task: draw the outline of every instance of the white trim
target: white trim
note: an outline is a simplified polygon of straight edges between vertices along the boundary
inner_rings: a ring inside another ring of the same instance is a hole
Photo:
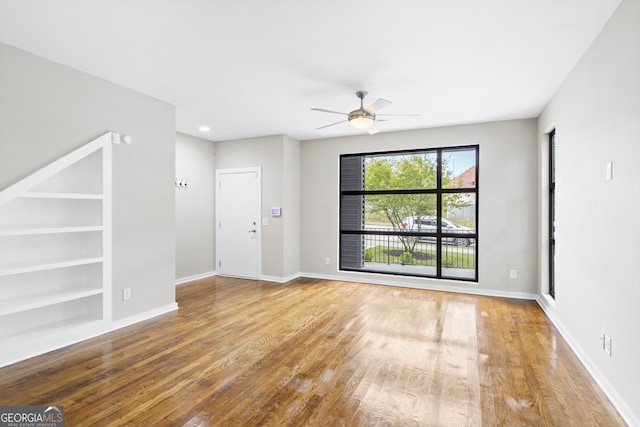
[[[392,286],[426,290],[441,291],[467,294],[483,296],[488,296],[529,300],[536,300],[538,295],[529,293],[492,290],[481,288],[469,288],[456,286],[459,282],[452,280],[446,280],[438,279],[438,281],[452,284],[450,285],[440,285],[429,283],[416,283],[394,280],[393,276],[381,275],[386,277],[379,277],[375,274],[367,273],[367,277],[355,277],[309,273],[302,272],[299,277],[350,282]]]
[[[264,275],[260,276],[259,280],[272,282],[279,283],[283,284],[301,277],[301,273],[296,273],[289,276],[283,277],[270,276],[266,276]]]
[[[123,319],[117,320],[111,323],[108,333],[146,320],[147,320],[172,311],[178,310],[178,303],[172,303],[154,309],[131,316]]]
[[[102,234],[103,256],[102,268],[103,276],[103,317],[106,322],[112,322],[113,307],[112,303],[113,299],[113,265],[112,261],[113,255],[113,209],[112,211],[113,189],[113,170],[112,162],[113,158],[112,147],[112,132],[108,132],[99,138],[102,142],[102,188],[103,230]]]
[[[97,226],[80,226],[60,227],[38,228],[10,229],[0,230],[0,236],[16,236],[48,234],[75,233],[79,233],[97,231],[103,231],[104,227],[101,225]]]
[[[545,303],[554,308],[555,308],[556,304],[556,303],[555,299],[549,294],[547,292],[546,294],[538,295],[537,301],[538,300],[542,297],[543,299],[544,297]],[[537,302],[540,304],[540,301]]]
[[[32,188],[50,178],[62,170],[70,166],[110,143],[111,132],[107,132],[89,143],[84,145],[72,152],[58,159],[42,168],[16,183],[0,192],[0,206],[23,193],[27,192]]]
[[[91,200],[100,200],[104,199],[103,194],[85,193],[60,193],[38,192],[27,192],[16,196],[20,198],[51,199],[68,199]]]
[[[620,415],[629,426],[640,426],[640,419],[629,406],[607,379],[605,375],[598,368],[596,364],[592,362],[588,355],[555,315],[544,296],[539,295],[536,301],[547,317],[553,324],[578,358],[616,409]]]
[[[556,130],[556,126],[554,122],[553,122],[548,126],[544,132],[542,132],[543,135],[548,137],[548,136],[552,131]]]
[[[202,273],[195,275],[187,276],[182,278],[176,279],[175,284],[176,286],[179,285],[193,281],[210,277],[216,276],[217,272],[215,270],[208,272]]]
[[[37,264],[30,262],[22,262],[11,265],[0,267],[0,276],[11,275],[62,268],[99,263],[103,262],[104,257],[96,257],[92,258],[67,258],[55,260],[50,260],[45,263]]]

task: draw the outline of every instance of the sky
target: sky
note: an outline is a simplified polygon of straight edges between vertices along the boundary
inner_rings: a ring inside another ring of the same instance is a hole
[[[476,165],[475,150],[457,150],[455,151],[445,151],[443,154],[444,158],[448,160],[450,165],[453,170],[453,176],[457,176],[464,172],[470,167]]]

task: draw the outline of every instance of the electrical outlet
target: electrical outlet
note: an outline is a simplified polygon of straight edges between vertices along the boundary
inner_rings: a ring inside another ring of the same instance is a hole
[[[610,337],[605,334],[603,338],[604,342],[604,351],[610,356],[612,356],[612,341],[611,337]]]
[[[130,300],[131,298],[131,288],[127,288],[123,289],[123,300]]]
[[[331,262],[330,257],[325,257],[325,263],[326,265],[330,265]]]
[[[517,270],[515,269],[511,269],[510,272],[510,278],[512,279],[516,279],[517,277]]]

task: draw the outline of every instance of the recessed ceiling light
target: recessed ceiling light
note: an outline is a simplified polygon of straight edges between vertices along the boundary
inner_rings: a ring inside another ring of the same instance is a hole
[[[200,126],[198,129],[199,131],[204,132],[208,132],[210,131],[210,127],[208,126]]]

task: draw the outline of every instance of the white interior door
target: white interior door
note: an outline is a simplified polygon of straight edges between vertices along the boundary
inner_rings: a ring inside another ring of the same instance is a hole
[[[216,262],[217,274],[238,277],[257,279],[261,271],[261,224],[260,220],[261,202],[261,168],[223,169],[216,171]]]

